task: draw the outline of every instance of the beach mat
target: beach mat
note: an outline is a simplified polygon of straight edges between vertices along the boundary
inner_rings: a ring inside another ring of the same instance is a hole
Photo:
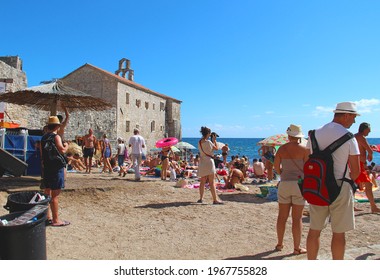
[[[361,203],[369,202],[369,201],[365,193],[365,191],[361,191],[357,190],[354,195],[354,198],[356,202]],[[372,189],[374,193],[376,191],[380,188],[379,187],[375,187],[375,185]],[[380,202],[380,198],[374,198],[375,202]]]

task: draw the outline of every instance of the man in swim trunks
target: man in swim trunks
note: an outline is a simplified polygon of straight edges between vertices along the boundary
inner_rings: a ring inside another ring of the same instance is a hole
[[[226,144],[222,147],[221,151],[222,149],[223,163],[225,166],[227,163],[227,156],[230,149],[229,150],[228,144]]]
[[[359,127],[358,133],[355,134],[355,137],[358,143],[360,152],[360,172],[359,176],[355,181],[356,184],[358,184],[360,190],[364,189],[371,206],[371,213],[380,213],[380,209],[376,206],[373,193],[372,186],[373,186],[371,177],[374,176],[367,170],[367,166],[366,162],[367,160],[371,162],[373,158],[373,152],[366,138],[371,131],[370,124],[365,122],[362,122]]]
[[[96,151],[96,143],[97,139],[96,138],[94,134],[93,136],[93,131],[90,127],[89,132],[89,133],[83,137],[83,143],[82,145],[83,155],[86,167],[86,173],[91,173],[92,159],[93,156]]]

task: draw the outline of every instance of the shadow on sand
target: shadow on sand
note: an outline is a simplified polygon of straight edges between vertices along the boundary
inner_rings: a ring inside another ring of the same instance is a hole
[[[293,254],[289,254],[278,256],[276,256],[270,257],[270,255],[277,252],[276,250],[270,250],[272,251],[268,251],[260,253],[253,255],[243,256],[227,258],[224,260],[282,260],[289,257],[293,256]]]
[[[224,201],[238,202],[245,203],[249,203],[262,204],[270,202],[273,202],[263,198],[257,197],[255,194],[251,193],[221,193],[223,194],[218,194],[220,198]]]
[[[39,177],[3,177],[1,178],[0,179],[0,191],[5,191],[14,189],[18,189],[24,187],[35,187],[39,189],[39,187],[41,183],[41,178]]]
[[[135,208],[159,209],[175,207],[180,207],[194,205],[197,203],[191,202],[170,202],[168,203],[159,203],[149,204],[141,206],[136,206]]]

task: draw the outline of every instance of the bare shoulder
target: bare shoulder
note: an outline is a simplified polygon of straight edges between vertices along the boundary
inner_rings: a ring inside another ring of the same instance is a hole
[[[358,133],[354,135],[356,139],[359,144],[360,145],[361,145],[366,142],[366,140],[364,136]]]

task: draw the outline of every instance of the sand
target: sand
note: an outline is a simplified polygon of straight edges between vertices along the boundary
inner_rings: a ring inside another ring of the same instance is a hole
[[[226,205],[212,205],[211,194],[206,192],[204,204],[195,203],[198,199],[198,189],[175,188],[175,183],[151,177],[143,177],[141,182],[134,182],[132,175],[122,178],[114,174],[67,173],[67,186],[60,196],[60,217],[71,222],[69,227],[47,227],[47,255],[50,260],[200,260],[226,259],[231,260],[242,260],[257,259],[261,260],[306,259],[306,255],[292,256],[293,250],[289,218],[283,251],[279,252],[273,251],[277,242],[275,228],[277,213],[277,203],[256,196],[260,191],[256,185],[247,184],[249,191],[237,191],[229,193],[220,193],[220,197],[225,201]],[[356,204],[365,211],[356,213],[356,229],[347,234],[347,259],[380,259],[379,230],[380,215],[370,213],[369,203]],[[9,193],[17,191],[39,190],[39,178],[33,177],[9,178],[0,178],[0,205],[5,205]],[[321,239],[320,259],[331,259],[330,248],[331,231],[329,226],[323,231]],[[305,246],[309,222],[309,217],[303,216],[304,227],[301,245]],[[1,206],[0,216],[8,214]]]

